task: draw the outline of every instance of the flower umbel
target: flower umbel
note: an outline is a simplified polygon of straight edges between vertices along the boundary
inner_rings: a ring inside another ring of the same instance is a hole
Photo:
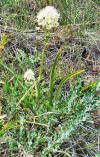
[[[57,11],[53,6],[48,6],[44,8],[38,13],[37,18],[38,25],[41,26],[46,29],[49,30],[58,26],[59,25],[58,20],[60,16],[60,15]]]
[[[26,71],[24,75],[24,79],[26,83],[29,83],[35,80],[34,74],[32,70],[30,69]]]

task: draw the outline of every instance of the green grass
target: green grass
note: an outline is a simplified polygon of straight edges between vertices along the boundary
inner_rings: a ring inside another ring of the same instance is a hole
[[[95,87],[96,89],[95,83],[93,88],[88,89],[86,92],[82,92],[83,86],[82,88],[81,79],[77,77],[72,89],[71,88],[69,94],[66,99],[63,91],[57,101],[53,100],[53,106],[50,108],[49,103],[49,88],[45,88],[45,83],[43,83],[41,91],[41,102],[40,107],[36,104],[35,99],[35,95],[32,95],[32,89],[24,83],[23,76],[25,69],[23,69],[24,64],[26,64],[26,68],[31,66],[31,62],[29,61],[29,57],[22,53],[23,56],[25,56],[24,61],[17,65],[18,72],[14,72],[14,64],[11,70],[11,64],[10,62],[9,67],[5,64],[1,62],[1,68],[5,70],[3,75],[2,73],[2,78],[6,76],[6,78],[2,90],[2,98],[3,102],[2,109],[2,115],[5,114],[7,115],[7,121],[1,119],[1,124],[0,122],[1,128],[0,133],[1,139],[3,143],[7,143],[8,154],[10,153],[13,157],[14,152],[19,152],[19,147],[22,147],[22,152],[25,151],[31,154],[35,155],[38,150],[40,155],[45,156],[57,153],[60,157],[63,152],[61,146],[64,142],[69,140],[72,135],[76,134],[77,136],[82,135],[83,130],[81,127],[87,128],[89,124],[93,122],[93,120],[90,115],[95,110],[99,108],[100,97],[95,97],[95,92],[96,94]],[[67,156],[71,156],[72,151],[66,152]],[[94,144],[92,147],[90,144],[91,152],[94,148]],[[79,132],[75,131],[79,128]],[[20,61],[20,58],[15,57]],[[84,147],[87,147],[86,142]],[[47,109],[52,109],[50,111]],[[3,148],[3,144],[1,148]],[[91,139],[88,140],[91,141]]]
[[[36,24],[35,20],[35,16],[37,13],[37,8],[38,6],[38,10],[43,7],[42,4],[42,3],[45,5],[54,5],[56,4],[61,15],[60,24],[63,25],[72,24],[77,25],[77,24],[82,25],[86,28],[88,24],[88,27],[93,28],[97,25],[95,24],[98,23],[98,18],[97,20],[98,13],[97,9],[99,1],[95,1],[89,0],[90,1],[83,0],[85,1],[80,1],[74,0],[76,1],[70,0],[65,0],[54,2],[56,1],[50,0],[47,1],[47,0],[35,2],[30,1],[32,6],[34,6],[34,8],[31,12],[31,8],[32,9],[27,0],[26,1],[18,0],[19,1],[11,0],[1,0],[0,4],[2,8],[3,13],[2,11],[1,17],[5,18],[4,19],[4,24],[6,25],[8,24],[13,26],[13,25],[19,28],[27,29],[31,27],[33,29]]]
[[[5,33],[9,38],[1,39],[0,46],[4,46],[0,52],[0,157],[4,152],[8,156],[23,156],[24,153],[31,154],[35,157],[41,156],[46,157],[56,156],[61,157],[72,157],[74,150],[77,156],[80,154],[84,156],[94,157],[98,152],[97,148],[98,146],[97,137],[99,128],[93,127],[94,121],[92,114],[99,109],[100,99],[100,95],[97,96],[96,87],[98,83],[98,79],[91,82],[85,86],[83,85],[84,75],[87,75],[86,70],[83,74],[84,65],[82,65],[80,49],[84,47],[82,44],[86,44],[89,49],[89,44],[92,45],[89,37],[83,33],[86,31],[92,31],[96,32],[99,28],[100,24],[99,11],[99,0],[94,1],[92,0],[84,1],[72,0],[62,0],[57,1],[53,0],[41,0],[37,1],[19,0],[18,1],[12,0],[0,0],[0,17],[1,19],[0,24],[2,27],[1,34]],[[57,8],[61,15],[59,28],[54,32],[55,38],[57,33],[63,31],[63,37],[61,40],[51,38],[47,46],[52,46],[52,40],[56,46],[52,50],[46,49],[44,60],[44,69],[42,69],[40,84],[39,103],[37,101],[35,88],[31,85],[25,83],[24,74],[27,69],[32,69],[34,72],[37,85],[40,67],[40,63],[42,56],[41,52],[44,45],[43,32],[38,32],[34,31],[37,26],[36,17],[38,11],[46,5],[50,5],[52,4]],[[67,60],[66,55],[62,58],[65,52],[67,52],[75,55],[79,65],[77,67],[72,61],[71,55]],[[78,38],[80,44],[76,44],[74,38]],[[67,39],[66,41],[66,37],[72,40],[72,46]],[[60,41],[60,48],[56,48],[59,44]],[[84,40],[88,41],[87,45]],[[59,49],[63,46],[63,50]],[[64,70],[67,66],[67,71]],[[59,68],[61,73],[59,75]],[[36,34],[32,33],[36,32]]]
[[[5,133],[4,138],[0,138],[2,139],[4,143],[8,143],[9,148],[12,153],[12,155],[16,149],[17,152],[19,146],[23,147],[22,150],[30,153],[35,155],[36,150],[38,150],[41,146],[41,150],[39,150],[39,154],[46,156],[51,154],[54,153],[59,152],[59,149],[61,145],[64,141],[69,139],[69,137],[73,134],[77,134],[76,131],[77,128],[80,128],[80,131],[78,132],[78,136],[81,135],[82,130],[80,126],[88,126],[89,123],[92,123],[91,113],[99,107],[98,105],[100,101],[100,97],[95,97],[95,87],[93,88],[89,91],[82,93],[81,92],[82,87],[80,78],[77,78],[77,79],[67,98],[65,100],[63,93],[62,93],[60,97],[62,97],[58,102],[53,104],[51,112],[47,111],[48,109],[47,103],[49,103],[46,95],[43,94],[41,98],[41,110],[38,110],[38,108],[34,102],[34,98],[30,99],[31,90],[19,105],[17,105],[18,99],[20,100],[24,92],[24,91],[21,87],[21,90],[18,83],[18,77],[15,81],[13,88],[11,84],[11,83],[6,82],[3,88],[2,93],[3,98],[7,106],[3,107],[3,110],[5,110],[5,115],[6,113],[8,117],[13,116],[13,118],[9,122],[4,128],[1,125],[2,129],[0,132],[0,136],[4,135]],[[70,157],[72,152],[68,151],[68,153]],[[63,152],[63,150],[60,151]]]
[[[96,7],[96,3],[95,3],[91,0],[90,0],[87,2],[86,0],[82,1],[76,1],[78,0],[73,1],[67,0],[69,1],[64,0],[62,1],[58,1],[58,5],[60,10],[61,8],[61,13],[62,17],[61,24],[73,24],[77,25],[75,24],[81,24],[79,25],[84,24],[84,26],[87,22],[89,26],[92,27],[93,23],[98,21],[96,21],[97,12]]]

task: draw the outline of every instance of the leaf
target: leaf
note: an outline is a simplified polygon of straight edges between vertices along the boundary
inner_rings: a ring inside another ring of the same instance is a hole
[[[16,74],[16,72],[11,69],[5,64],[1,61],[0,60],[0,64],[10,72],[15,76],[13,77],[17,77],[18,75],[18,79],[20,75]],[[18,80],[18,81],[23,88],[24,90],[25,88],[21,82],[21,81]]]
[[[11,69],[5,64],[0,61],[0,64],[9,71],[14,75],[15,75],[15,72]]]
[[[98,84],[98,80],[95,81],[91,83],[90,83],[86,86],[81,89],[81,92],[84,92],[90,88],[91,88],[97,85]]]
[[[77,71],[71,74],[66,76],[60,83],[57,89],[56,94],[56,101],[58,99],[59,95],[60,92],[62,87],[64,84],[65,82],[66,84],[66,81],[70,79],[75,76],[76,76],[81,73],[85,71],[83,70],[79,70],[81,71]]]
[[[57,62],[62,51],[62,49],[60,49],[54,61],[54,62],[51,73],[50,78],[50,85],[49,83],[50,89],[50,102],[49,100],[50,105],[52,105],[53,97],[53,91],[54,83],[53,85],[54,80],[54,76],[56,75],[54,75],[56,66],[57,64]]]

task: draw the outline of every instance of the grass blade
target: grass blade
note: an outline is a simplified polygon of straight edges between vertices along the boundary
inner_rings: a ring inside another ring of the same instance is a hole
[[[15,72],[11,69],[5,64],[0,61],[0,64],[10,72],[15,76]]]
[[[64,84],[64,82],[65,84],[67,80],[72,78],[72,77],[76,76],[81,73],[85,71],[83,70],[79,70],[81,71],[77,71],[71,74],[66,76],[60,83],[57,89],[56,94],[56,101],[58,99],[59,95],[60,92],[62,87]]]
[[[5,64],[0,61],[0,64],[6,69],[13,74],[15,78],[18,76],[18,80],[20,77],[20,75],[16,74],[16,72],[11,69]],[[19,79],[18,81],[23,88],[24,90],[25,88],[23,84],[22,84],[20,80]]]
[[[50,85],[49,83],[50,91],[50,99],[49,104],[52,105],[53,97],[53,89],[54,83],[53,85],[54,79],[55,70],[57,63],[57,62],[62,51],[62,48],[61,48],[58,53],[54,61],[54,62],[51,73],[50,78]]]
[[[87,90],[92,88],[98,84],[98,80],[97,80],[93,82],[88,84],[88,85],[82,88],[81,92],[83,92],[87,91]]]

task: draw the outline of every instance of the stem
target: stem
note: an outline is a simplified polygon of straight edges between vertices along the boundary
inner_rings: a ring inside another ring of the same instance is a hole
[[[45,52],[48,44],[48,36],[46,36],[45,44],[44,49],[42,55],[42,59],[40,68],[39,81],[40,82],[42,77],[43,65]]]
[[[37,98],[39,101],[40,93],[40,82],[42,78],[43,66],[44,61],[44,57],[48,43],[49,35],[48,33],[50,32],[46,32],[45,44],[42,55],[42,59],[40,69],[40,71],[38,83],[38,98]]]
[[[38,97],[38,91],[37,84],[35,78],[34,79],[34,84],[36,92],[36,97]]]

